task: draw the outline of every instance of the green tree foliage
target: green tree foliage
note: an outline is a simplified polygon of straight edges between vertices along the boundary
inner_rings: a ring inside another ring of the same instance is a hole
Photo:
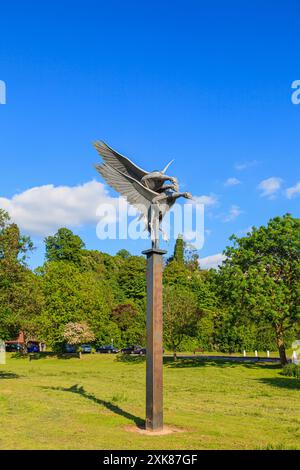
[[[175,245],[174,251],[173,260],[180,264],[184,264],[185,261],[184,256],[185,247],[185,243],[182,236],[180,234],[177,239]]]
[[[64,340],[64,330],[66,323],[75,322],[87,321],[95,334],[96,340],[100,341],[110,336],[109,331],[110,327],[109,322],[109,317],[113,302],[112,293],[109,285],[104,279],[101,283],[94,272],[82,272],[80,268],[73,264],[65,261],[47,263],[39,273],[42,278],[43,293],[45,298],[43,313],[43,329],[49,344],[58,349]]]
[[[146,261],[144,257],[138,256],[131,256],[126,259],[119,265],[118,276],[118,281],[119,285],[122,290],[125,299],[132,299],[138,302],[143,303],[146,296]]]
[[[118,251],[116,255],[117,256],[121,257],[123,259],[128,259],[131,255],[129,251],[125,249],[122,249]]]
[[[116,305],[112,310],[111,319],[118,327],[120,330],[120,337],[121,345],[123,346],[131,344],[144,344],[146,335],[145,326],[145,316],[143,311],[141,311],[133,301],[128,300],[127,302]]]
[[[186,244],[185,251],[185,263],[188,269],[193,272],[199,270],[199,255],[197,250],[194,246],[190,244]]]
[[[179,347],[191,350],[197,348],[201,348],[209,350],[218,349],[217,336],[218,329],[220,325],[219,319],[220,315],[219,302],[216,292],[215,283],[215,272],[200,271],[197,253],[193,247],[184,243],[183,262],[176,261],[174,256],[170,258],[164,271],[164,286],[167,287],[171,286],[183,288],[196,298],[198,312],[197,326],[192,336],[185,335]]]
[[[173,260],[167,263],[167,265],[164,270],[163,277],[163,281],[165,285],[176,285],[187,286],[191,284],[192,277],[187,267],[183,264],[177,261]]]
[[[181,344],[186,337],[192,337],[196,336],[199,317],[199,312],[197,304],[197,296],[187,289],[178,285],[164,287],[164,311],[163,315],[164,321],[164,340],[166,347],[171,349],[174,354],[174,360],[176,360],[176,353]]]
[[[8,213],[2,209],[0,209],[0,261],[2,262],[2,266],[12,266],[20,263],[25,264],[27,253],[33,250],[33,244],[30,238],[25,236],[21,234],[17,224],[11,223],[10,218]]]
[[[74,235],[72,231],[66,228],[60,228],[54,236],[50,236],[45,239],[46,257],[46,261],[67,261],[72,262],[78,265],[81,263],[82,250],[85,247],[84,243],[78,235]]]
[[[199,255],[196,249],[192,244],[188,243],[184,240],[182,235],[179,235],[176,241],[173,254],[168,260],[167,265],[175,261],[178,265],[187,267],[191,271],[199,270]]]
[[[300,315],[300,220],[288,215],[271,219],[266,227],[253,228],[252,232],[245,237],[239,238],[235,236],[231,238],[233,245],[225,250],[226,260],[219,273],[219,286],[223,298],[235,319],[237,325],[254,323],[259,326],[268,324],[272,326],[280,356],[282,364],[287,363],[285,344],[288,331],[299,325]]]
[[[221,325],[220,318],[222,314],[222,307],[216,293],[215,284],[215,272],[201,271],[198,269],[193,272],[190,288],[196,297],[199,314],[199,319],[197,327],[197,342],[196,347],[211,351],[219,348],[217,337],[217,335]],[[199,266],[198,261],[196,266]]]
[[[0,337],[3,339],[10,339],[18,335],[19,331],[23,330],[25,334],[31,336],[35,334],[35,323],[41,312],[43,300],[40,291],[39,283],[32,272],[28,269],[25,262],[27,253],[34,248],[30,239],[21,235],[18,226],[10,222],[9,215],[4,211],[0,209]]]
[[[110,287],[112,291],[114,299],[116,303],[123,301],[125,299],[125,295],[119,282],[119,268],[124,264],[124,259],[94,250],[84,250],[82,251],[80,267],[83,272],[88,271],[92,271],[98,276],[99,280],[106,280]]]

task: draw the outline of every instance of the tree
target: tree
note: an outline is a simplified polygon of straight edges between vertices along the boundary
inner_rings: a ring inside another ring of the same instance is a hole
[[[200,271],[198,267],[197,270],[192,271],[192,276],[190,284],[190,288],[196,297],[197,299],[197,305],[199,312],[199,319],[197,327],[197,346],[207,350],[213,350],[218,348],[217,343],[218,330],[223,328],[220,322],[220,318],[222,314],[222,306],[217,295],[215,284],[215,273],[208,271]]]
[[[199,318],[199,311],[197,305],[197,296],[187,289],[174,284],[173,286],[167,286],[164,290],[164,340],[167,347],[172,349],[175,361],[177,358],[177,351],[185,337],[192,337],[197,335],[197,326]]]
[[[41,335],[40,326],[40,322],[43,306],[43,297],[41,287],[39,280],[30,270],[23,268],[18,273],[14,273],[13,278],[8,276],[0,270],[0,338],[7,339],[13,339],[18,336],[19,332],[23,331],[26,339],[32,339]]]
[[[95,336],[90,327],[86,322],[71,322],[65,325],[64,330],[63,336],[65,341],[69,344],[77,346],[86,342],[92,342],[95,340]]]
[[[82,272],[92,271],[97,276],[100,283],[104,281],[108,284],[113,295],[114,299],[116,303],[121,302],[125,299],[124,293],[120,285],[118,280],[119,276],[119,272],[120,266],[122,266],[124,262],[123,259],[116,256],[112,256],[108,254],[95,250],[82,250],[82,258],[80,263],[80,267]]]
[[[54,236],[50,236],[45,239],[46,257],[46,261],[68,261],[73,263],[79,265],[82,257],[82,251],[85,245],[79,236],[72,233],[72,231],[66,228],[60,228]]]
[[[2,209],[0,209],[0,260],[3,266],[21,264],[25,265],[26,257],[28,253],[33,250],[33,244],[30,238],[21,234],[19,228],[16,224],[10,222],[10,217],[8,213]]]
[[[119,250],[116,254],[116,256],[118,256],[124,259],[128,259],[131,255],[129,251],[125,249],[123,249]]]
[[[191,244],[186,244],[185,251],[185,261],[187,268],[192,272],[201,270],[200,269],[199,258],[199,254],[196,248]]]
[[[122,290],[124,294],[125,299],[132,299],[136,301],[143,301],[146,296],[146,261],[144,257],[138,256],[130,256],[129,258],[125,259],[119,268],[118,275],[118,279],[119,285]]]
[[[132,301],[128,301],[125,303],[119,304],[114,307],[112,311],[111,316],[112,320],[118,325],[121,330],[122,331],[126,331],[132,324],[136,319],[138,315],[138,312],[136,307]]]
[[[163,280],[164,284],[169,285],[177,285],[186,286],[190,285],[192,277],[190,272],[187,267],[183,264],[177,261],[173,260],[168,263],[164,270],[163,275]]]
[[[174,251],[173,260],[179,263],[180,264],[184,264],[185,260],[184,258],[185,252],[185,243],[183,239],[182,235],[179,235],[176,241]]]
[[[184,240],[182,235],[178,235],[175,245],[173,255],[167,260],[167,265],[171,263],[176,262],[178,266],[185,267],[190,271],[194,271],[199,270],[199,255],[197,249],[190,243],[188,243]]]
[[[129,344],[144,343],[145,341],[146,326],[145,323],[145,316],[143,313],[131,299],[125,302],[117,305],[112,309],[111,318],[113,322],[117,325],[120,330],[120,339],[121,343],[125,346]]]
[[[92,272],[82,272],[81,268],[72,263],[63,261],[47,263],[43,269],[38,270],[41,278],[44,297],[43,322],[43,328],[48,342],[54,349],[59,349],[64,341],[64,329],[66,324],[72,322],[78,323],[87,322],[95,334],[96,340],[106,338],[109,333],[109,317],[113,302],[112,292],[108,283],[103,279],[100,283],[96,273]]]
[[[36,321],[41,313],[42,305],[42,298],[38,281],[30,270],[26,267],[26,257],[28,252],[34,248],[30,238],[22,235],[17,225],[10,222],[9,215],[4,211],[0,209],[0,337],[7,339],[12,339],[17,336],[20,330],[22,330],[29,335],[33,334],[37,327]]]
[[[238,322],[253,322],[258,325],[270,324],[273,329],[282,365],[287,363],[285,343],[289,330],[299,325],[300,317],[300,221],[288,214],[284,216],[271,219],[266,227],[255,228],[245,237],[239,238],[235,236],[231,237],[233,245],[225,250],[226,259],[219,271],[219,285],[221,295]]]

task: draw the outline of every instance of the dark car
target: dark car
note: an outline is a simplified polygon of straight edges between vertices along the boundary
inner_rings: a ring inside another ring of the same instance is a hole
[[[118,349],[111,345],[107,345],[105,346],[101,346],[96,348],[96,353],[116,354],[119,352],[119,349]]]
[[[28,342],[27,345],[27,352],[30,353],[36,353],[40,352],[39,343],[35,342]]]
[[[92,353],[92,346],[88,344],[85,344],[81,345],[81,352],[84,354],[88,354]]]
[[[141,347],[142,346],[136,345],[131,345],[133,346],[129,346],[122,349],[121,352],[124,354],[133,354],[142,355],[146,353],[146,349]]]
[[[66,344],[65,347],[65,352],[68,353],[76,353],[77,351],[76,352],[76,347],[74,345]]]
[[[18,343],[13,343],[11,344],[6,344],[5,347],[6,352],[23,352],[25,348],[24,347],[22,344]]]

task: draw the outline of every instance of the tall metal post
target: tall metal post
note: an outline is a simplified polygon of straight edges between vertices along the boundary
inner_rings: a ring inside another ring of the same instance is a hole
[[[162,270],[162,258],[166,251],[155,248],[143,252],[147,257],[147,337],[146,360],[146,429],[150,431],[158,431],[163,429],[163,319]]]

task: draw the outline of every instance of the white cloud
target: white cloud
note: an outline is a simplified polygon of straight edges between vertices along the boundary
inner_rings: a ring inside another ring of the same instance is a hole
[[[283,180],[281,178],[277,177],[271,177],[260,182],[258,186],[258,188],[261,192],[261,197],[263,197],[274,198],[276,194],[280,189],[282,185]]]
[[[51,184],[32,188],[25,191],[19,194],[14,195],[11,199],[0,197],[0,207],[8,211],[13,221],[17,223],[23,231],[32,235],[46,236],[53,233],[61,226],[74,227],[79,227],[85,224],[96,223],[99,219],[96,215],[97,208],[104,203],[116,204],[117,199],[109,197],[104,185],[95,181],[91,181],[84,184],[76,186],[55,186]]]
[[[243,163],[237,163],[234,167],[236,170],[241,171],[247,170],[247,169],[257,165],[259,162],[257,160],[253,160],[251,161],[247,161]]]
[[[295,186],[291,187],[286,190],[286,196],[288,199],[292,199],[295,196],[300,194],[300,182],[298,182]]]
[[[224,186],[227,187],[235,186],[241,184],[241,181],[234,177],[231,177],[229,178],[225,181]]]
[[[218,202],[218,198],[214,195],[203,195],[201,196],[196,196],[193,198],[196,203],[203,204],[206,206],[213,206],[217,204]]]
[[[229,222],[235,220],[238,216],[242,214],[243,212],[240,208],[240,207],[236,205],[232,205],[229,211],[228,215],[224,216],[223,219],[224,222]]]
[[[219,253],[214,255],[208,256],[199,260],[200,267],[201,269],[205,269],[207,270],[212,268],[217,269],[222,263],[226,258],[222,253]]]

